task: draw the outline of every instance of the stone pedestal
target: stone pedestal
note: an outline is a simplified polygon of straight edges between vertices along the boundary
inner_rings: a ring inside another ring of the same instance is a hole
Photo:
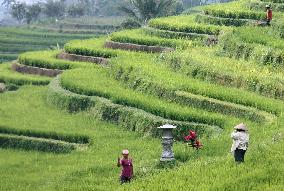
[[[166,124],[157,128],[162,129],[163,133],[162,134],[162,145],[163,149],[161,159],[160,157],[160,161],[171,161],[175,160],[174,158],[174,154],[172,149],[173,145],[173,137],[172,130],[176,128],[177,127],[172,125]]]

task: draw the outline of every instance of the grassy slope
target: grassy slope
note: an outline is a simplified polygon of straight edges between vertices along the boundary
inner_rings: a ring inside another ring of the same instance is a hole
[[[271,124],[256,124],[252,122],[248,122],[251,138],[250,146],[244,165],[236,166],[229,151],[231,142],[230,135],[231,130],[228,126],[218,138],[201,140],[205,147],[197,152],[178,143],[174,144],[178,166],[182,160],[186,163],[179,168],[162,170],[157,165],[161,150],[159,140],[147,137],[118,128],[114,125],[97,121],[86,112],[75,114],[71,114],[64,111],[60,111],[45,103],[46,87],[23,86],[19,91],[0,94],[0,125],[18,129],[35,130],[68,134],[87,135],[91,137],[92,143],[87,150],[75,151],[68,155],[22,151],[6,149],[0,149],[0,190],[134,190],[279,190],[283,189],[284,155],[281,149],[284,145],[283,138],[283,130],[284,118],[283,113],[278,115],[281,116]],[[137,179],[131,185],[119,186],[117,181],[119,170],[115,165],[117,155],[122,148],[129,148],[135,160],[135,170]],[[284,101],[270,99],[272,109],[279,102],[278,109],[282,111],[281,105]],[[118,57],[115,61],[125,61],[123,57]],[[2,70],[11,75],[4,66]],[[87,45],[94,49],[93,45]],[[113,54],[121,52],[113,51]],[[81,43],[82,48],[86,45]]]
[[[145,171],[151,170],[157,163],[159,156],[160,145],[159,141],[147,138],[118,128],[113,125],[96,121],[90,116],[85,113],[71,114],[64,111],[60,111],[47,105],[44,100],[47,88],[43,87],[26,86],[15,92],[8,92],[0,95],[1,104],[0,109],[0,126],[7,126],[13,128],[31,130],[72,134],[81,134],[90,136],[93,142],[86,151],[76,151],[69,154],[56,154],[32,152],[28,152],[13,150],[0,149],[0,190],[53,190],[57,188],[61,190],[65,188],[68,189],[86,189],[90,190],[94,188],[100,189],[113,187],[114,190],[118,186],[117,181],[119,170],[116,166],[116,159],[120,151],[124,148],[129,148],[135,161],[135,171],[141,174]],[[146,157],[143,153],[147,153]]]
[[[8,150],[0,149],[0,173],[1,190],[52,190],[56,189],[61,190],[67,189],[72,190],[115,190],[119,189],[134,190],[168,190],[192,189],[197,190],[206,190],[210,188],[214,190],[258,188],[268,188],[269,184],[274,186],[269,189],[278,188],[283,184],[280,173],[283,168],[283,157],[279,148],[283,147],[283,141],[272,142],[272,137],[282,131],[283,140],[283,116],[276,122],[270,125],[249,124],[251,139],[251,146],[247,156],[247,163],[237,168],[232,160],[232,156],[228,153],[231,141],[229,137],[230,129],[227,129],[219,139],[205,140],[203,150],[195,154],[190,148],[186,148],[179,144],[175,144],[175,153],[178,160],[189,160],[182,167],[172,170],[158,170],[157,164],[160,153],[160,144],[159,140],[145,137],[116,127],[112,125],[96,121],[86,113],[70,114],[47,105],[44,100],[47,87],[24,86],[17,92],[9,92],[0,95],[1,102],[0,111],[0,126],[8,126],[12,128],[35,130],[70,134],[89,135],[92,140],[92,145],[85,151],[75,151],[68,155]],[[115,167],[115,160],[121,148],[129,148],[135,161],[135,171],[138,178],[132,185],[120,188],[117,180],[119,169]],[[238,187],[238,180],[243,184]],[[143,179],[143,174],[148,175]],[[152,172],[159,172],[152,175]],[[168,183],[164,184],[167,178]]]

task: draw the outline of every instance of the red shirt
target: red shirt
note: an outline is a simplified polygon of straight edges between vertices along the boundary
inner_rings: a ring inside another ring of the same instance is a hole
[[[267,11],[267,17],[266,15],[267,19],[272,20],[272,11],[273,10],[269,9]]]
[[[130,159],[123,159],[119,161],[121,162],[120,163],[122,167],[121,176],[130,177],[132,177],[133,173],[132,175],[133,171],[133,167],[132,160]]]
[[[192,131],[188,131],[190,132],[190,135],[192,139],[196,139],[196,132]]]

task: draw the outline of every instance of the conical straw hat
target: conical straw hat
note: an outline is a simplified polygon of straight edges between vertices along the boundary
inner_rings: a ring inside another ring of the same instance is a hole
[[[247,131],[248,130],[246,126],[242,123],[240,124],[238,124],[238,125],[233,128],[236,129]]]

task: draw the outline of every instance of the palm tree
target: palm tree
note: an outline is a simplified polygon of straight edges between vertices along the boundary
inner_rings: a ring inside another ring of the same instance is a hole
[[[175,13],[175,9],[178,2],[181,2],[178,0],[126,0],[125,3],[120,6],[119,7],[120,10],[125,13],[129,16],[140,22],[147,22],[149,19],[157,17],[169,15]]]

